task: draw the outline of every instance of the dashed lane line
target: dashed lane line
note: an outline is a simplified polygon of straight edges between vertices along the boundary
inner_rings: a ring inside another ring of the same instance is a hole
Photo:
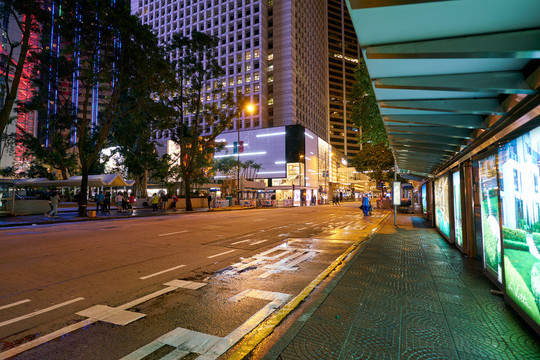
[[[141,280],[144,280],[155,276],[160,275],[164,273],[172,271],[186,266],[187,265],[180,265],[175,267],[174,267],[152,274],[142,277],[138,278]]]
[[[236,241],[238,242],[231,243],[231,245],[234,245],[246,242],[248,242],[251,240],[249,239],[245,239],[247,240]]]
[[[75,299],[74,299],[43,309],[24,315],[8,320],[5,321],[0,323],[0,327],[2,327],[13,323],[33,317],[56,309],[61,307],[66,306],[79,301],[84,300],[84,298],[80,297]]]
[[[0,305],[0,310],[2,310],[16,306],[32,301],[30,299],[26,299],[24,300],[23,300],[9,304],[1,306]]]
[[[210,256],[206,257],[210,259],[212,258],[217,257],[231,253],[236,251],[238,250],[231,250],[221,253]]]
[[[256,242],[250,244],[250,246],[253,246],[258,244],[263,243],[269,240],[266,239],[264,240],[263,240]]]
[[[51,333],[35,339],[11,349],[0,353],[0,360],[4,360],[24,352],[55,339],[63,336],[74,331],[85,327],[98,321],[103,321],[102,319],[94,318],[89,318],[65,327]],[[203,283],[199,283],[181,280],[174,280],[164,284],[167,288],[162,289],[115,308],[113,309],[119,313],[143,303],[147,301],[170,292],[183,288],[188,289],[197,289],[207,284]]]
[[[160,234],[157,236],[165,236],[179,234],[188,232],[188,230],[182,230],[184,231],[171,232],[173,233]]]

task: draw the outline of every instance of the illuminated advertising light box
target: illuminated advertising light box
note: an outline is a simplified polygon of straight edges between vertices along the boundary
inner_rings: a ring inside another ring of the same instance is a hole
[[[539,182],[540,174],[540,128],[537,128],[499,147],[498,153],[499,161],[500,191],[502,210],[502,228],[505,276],[504,283],[507,296],[512,299],[519,308],[528,315],[536,325],[540,327],[540,186]]]
[[[425,183],[424,183],[421,188],[421,196],[422,212],[423,214],[427,214],[427,187]]]
[[[455,241],[458,247],[462,249],[463,247],[463,230],[462,223],[461,200],[460,172],[458,171],[452,174],[453,184],[453,193],[454,215],[454,230]]]
[[[434,192],[435,206],[435,223],[437,228],[448,238],[450,238],[450,233],[449,200],[448,176],[445,175],[435,180],[434,184],[435,186]]]
[[[481,216],[483,249],[484,268],[502,284],[501,257],[500,226],[499,221],[499,212],[498,193],[497,178],[496,155],[492,155],[488,157],[478,161],[479,173],[479,184]]]

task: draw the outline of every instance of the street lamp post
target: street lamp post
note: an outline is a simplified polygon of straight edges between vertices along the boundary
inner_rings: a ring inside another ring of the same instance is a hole
[[[241,204],[240,203],[240,188],[241,190],[240,183],[240,135],[240,126],[241,118],[240,115],[236,125],[237,129],[237,148],[236,146],[237,152],[237,205]],[[253,113],[255,108],[253,104],[248,104],[245,108],[248,112],[252,114]]]

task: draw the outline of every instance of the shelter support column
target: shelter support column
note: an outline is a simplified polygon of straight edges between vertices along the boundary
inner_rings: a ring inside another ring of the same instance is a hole
[[[474,222],[475,224],[474,211],[474,193],[473,182],[472,161],[468,159],[463,165],[463,171],[464,183],[462,203],[464,212],[463,221],[464,244],[463,249],[468,256],[472,258],[476,256],[475,245],[475,229]]]

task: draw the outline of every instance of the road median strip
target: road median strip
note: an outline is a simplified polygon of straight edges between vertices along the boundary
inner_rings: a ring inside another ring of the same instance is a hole
[[[253,329],[251,333],[246,336],[246,339],[239,349],[230,356],[227,360],[239,360],[243,359],[253,351],[264,339],[270,335],[273,331],[283,320],[289,314],[300,305],[311,292],[332,272],[352,253],[367,239],[372,236],[379,227],[389,216],[391,212],[387,212],[375,225],[370,233],[359,240],[352,245],[341,255],[324,271],[318,276],[294,298],[265,322],[260,324],[257,328]]]

